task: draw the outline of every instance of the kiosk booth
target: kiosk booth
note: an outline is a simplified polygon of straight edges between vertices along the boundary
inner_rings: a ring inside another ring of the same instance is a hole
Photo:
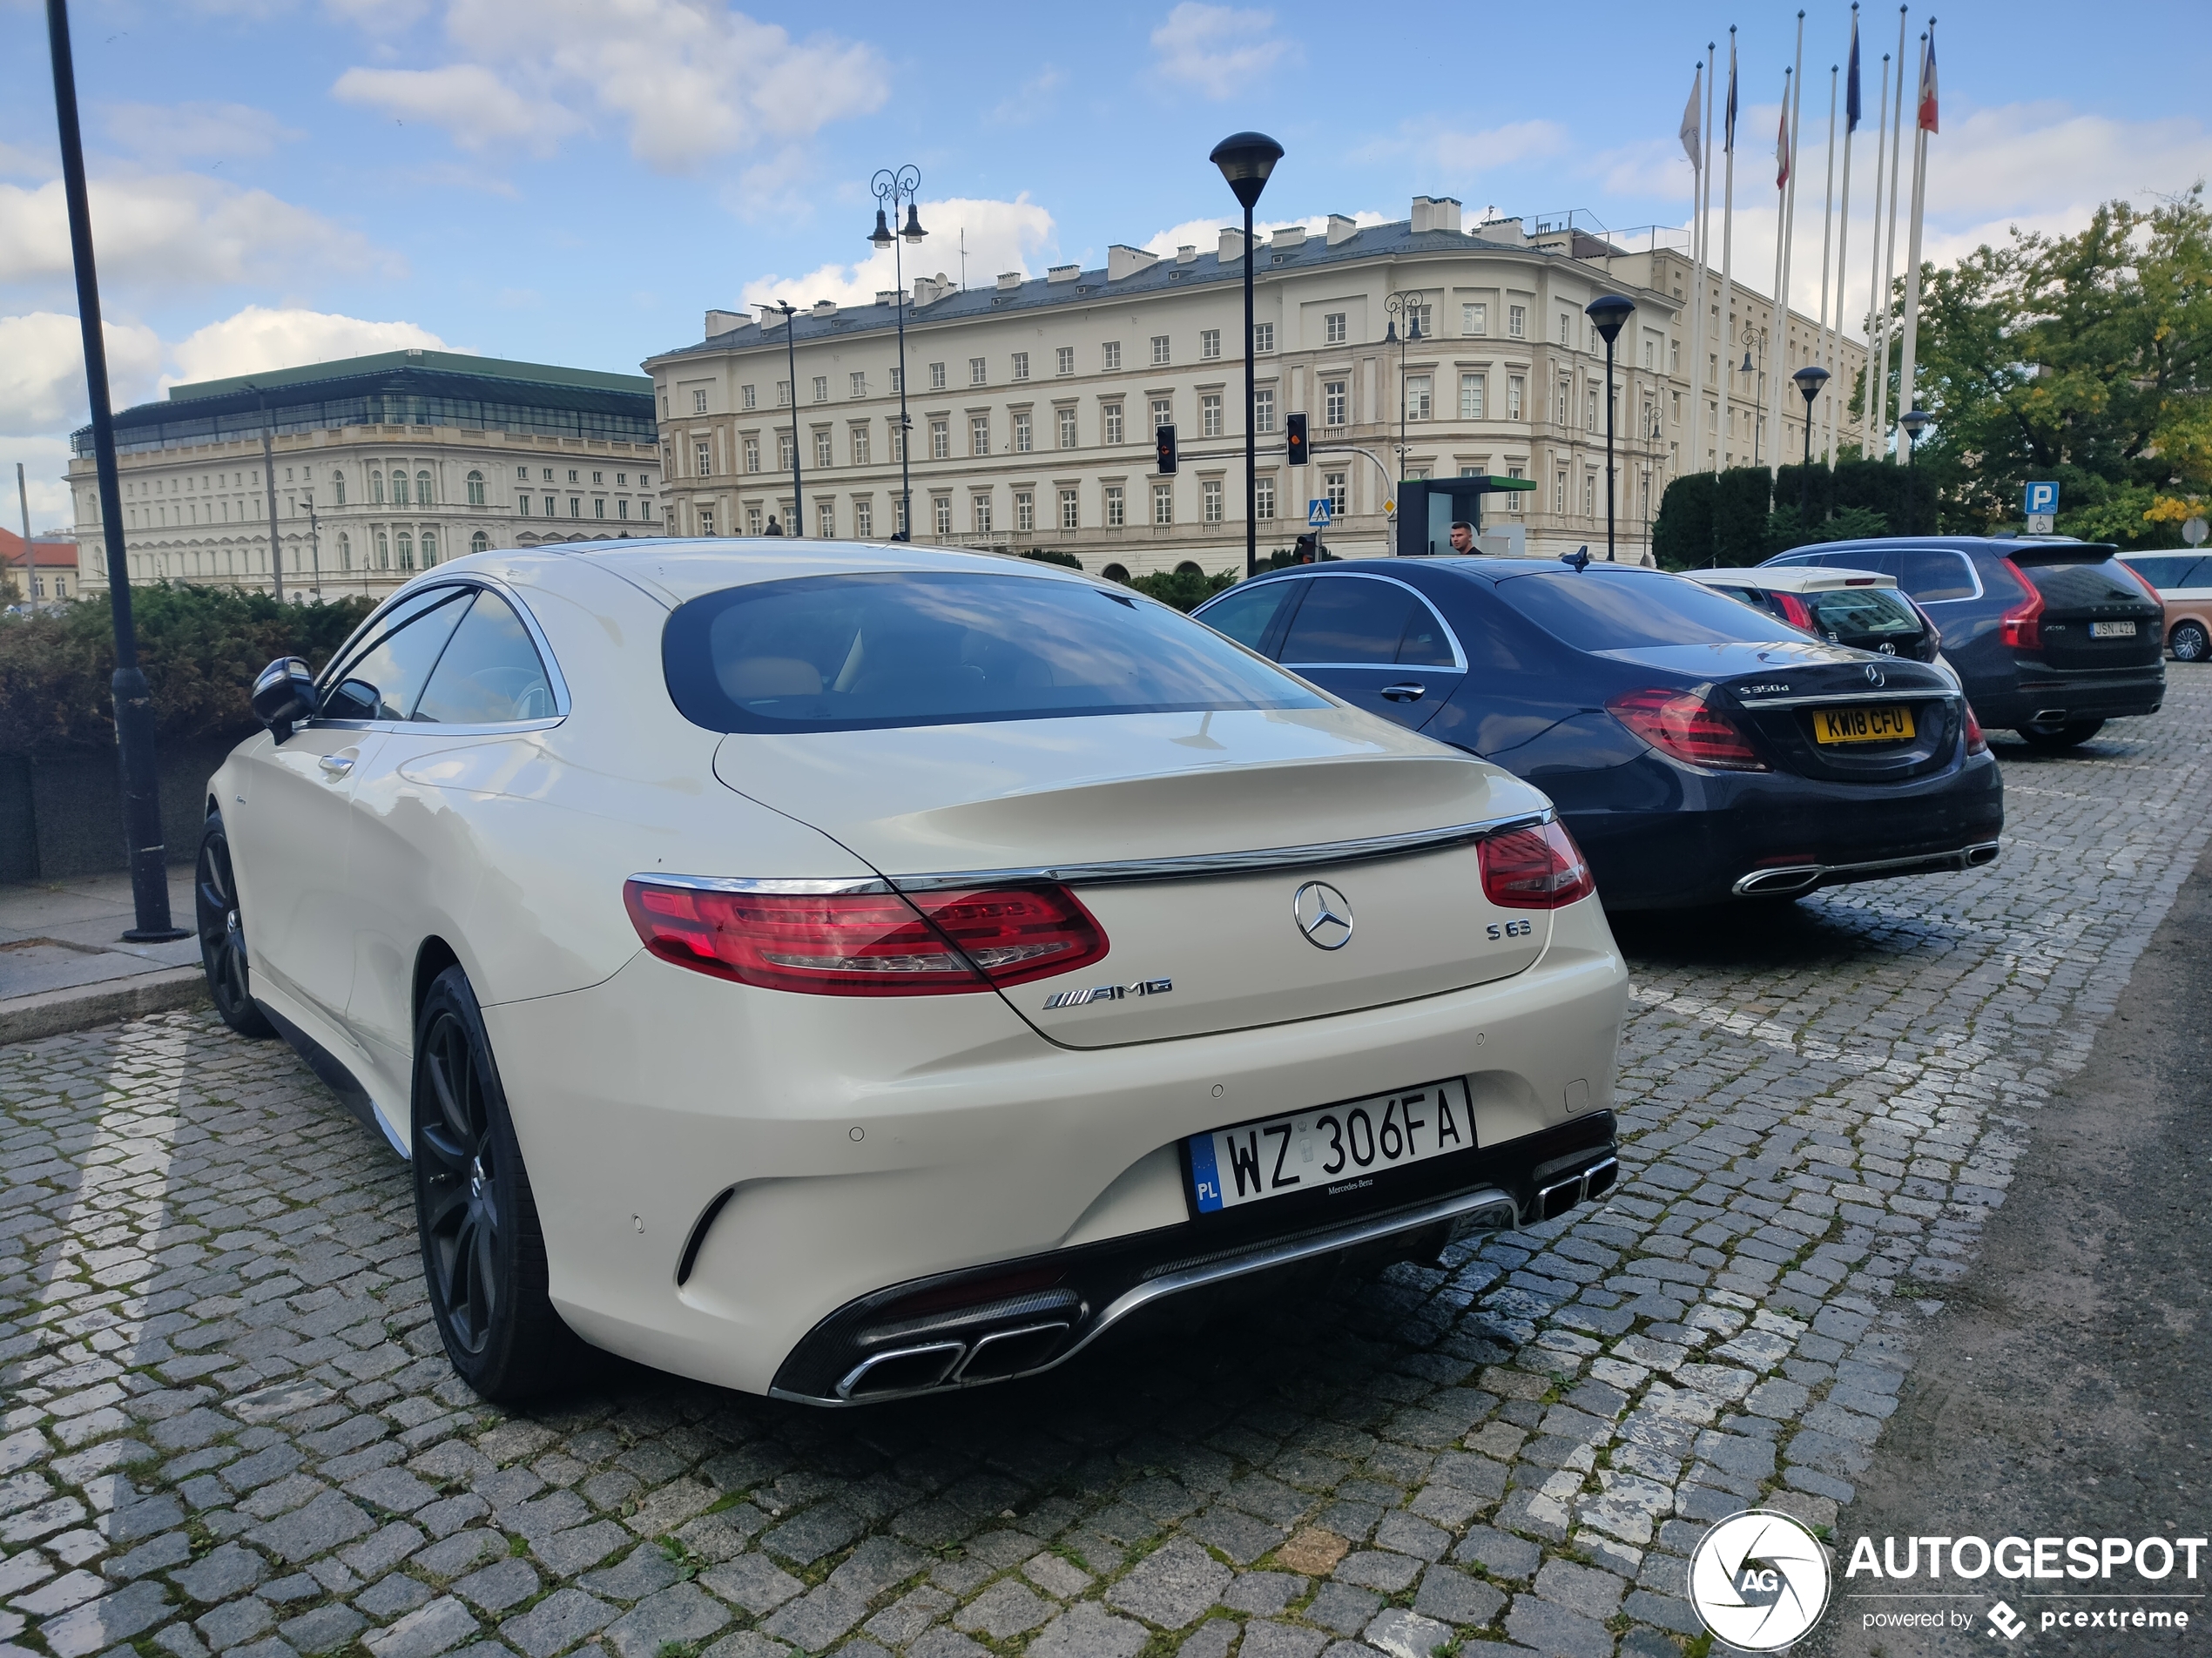
[[[1484,475],[1467,475],[1459,477],[1404,481],[1399,487],[1394,554],[1399,556],[1424,556],[1450,553],[1449,528],[1455,522],[1467,522],[1476,529],[1479,548],[1483,530],[1481,500],[1487,494],[1533,491],[1536,486],[1533,480]]]

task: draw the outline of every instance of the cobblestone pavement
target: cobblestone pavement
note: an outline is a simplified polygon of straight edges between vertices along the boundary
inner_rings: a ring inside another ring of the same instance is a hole
[[[604,1388],[529,1416],[486,1408],[449,1375],[424,1306],[404,1172],[287,1054],[185,1014],[0,1049],[0,1657],[373,1657],[783,1658],[788,1652],[914,1658],[1425,1658],[1481,1641],[1557,1655],[1671,1654],[1698,1628],[1683,1598],[1685,1556],[1709,1520],[1757,1500],[1828,1524],[1878,1446],[1921,1327],[2008,1186],[2047,1091],[2081,1058],[2212,825],[2212,671],[2175,667],[2168,712],[2064,760],[2005,748],[2012,821],[2004,860],[1986,871],[1825,893],[1779,917],[1643,922],[1622,933],[1637,968],[1622,1083],[1628,1181],[1603,1208],[1461,1250],[1447,1270],[1399,1267],[1300,1305],[1295,1325],[1183,1326],[1053,1376],[957,1399],[836,1414],[789,1407],[618,1367]]]

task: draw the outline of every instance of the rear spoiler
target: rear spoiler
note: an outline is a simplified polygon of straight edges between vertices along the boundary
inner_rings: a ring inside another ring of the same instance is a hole
[[[2022,567],[2045,567],[2067,564],[2098,564],[2115,556],[2121,550],[2115,543],[2022,542],[2005,554],[2015,565]]]

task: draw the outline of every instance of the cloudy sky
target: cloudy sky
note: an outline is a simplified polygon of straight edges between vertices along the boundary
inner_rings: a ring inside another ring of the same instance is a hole
[[[116,402],[145,401],[179,381],[416,344],[617,371],[698,335],[705,307],[867,297],[891,279],[867,261],[873,170],[910,161],[923,173],[924,268],[970,282],[1071,260],[1101,264],[1109,243],[1207,245],[1235,206],[1204,155],[1222,135],[1251,125],[1272,132],[1288,151],[1262,206],[1263,219],[1403,218],[1415,192],[1529,216],[1577,207],[1614,228],[1684,222],[1691,178],[1675,134],[1704,42],[1740,28],[1737,269],[1772,269],[1772,142],[1796,7],[1631,6],[1386,9],[1150,0],[1114,7],[733,6],[729,0],[74,0],[75,42]],[[2212,61],[2212,9],[2189,0],[2133,0],[2121,29],[2039,0],[1962,0],[1939,13],[1944,129],[1931,154],[1929,253],[1941,259],[2019,225],[2068,228],[2101,199],[2178,192],[2212,173],[2212,135],[2182,68]],[[0,462],[27,464],[36,527],[65,522],[64,435],[85,416],[43,11],[39,0],[0,0]],[[1816,302],[1829,64],[1844,59],[1851,13],[1838,0],[1810,0],[1796,298]],[[1865,15],[1865,98],[1871,104],[1898,14],[1877,5]],[[1863,129],[1854,197],[1864,208],[1872,127]]]

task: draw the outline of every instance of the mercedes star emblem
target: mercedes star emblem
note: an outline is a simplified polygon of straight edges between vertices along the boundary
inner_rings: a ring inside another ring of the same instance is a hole
[[[1337,950],[1349,941],[1354,927],[1352,907],[1340,891],[1325,883],[1313,880],[1299,886],[1293,899],[1293,918],[1302,935],[1315,947],[1325,950]]]
[[[1881,669],[1870,664],[1864,670],[1865,677],[1870,685],[1879,687],[1885,684],[1885,677]]]

